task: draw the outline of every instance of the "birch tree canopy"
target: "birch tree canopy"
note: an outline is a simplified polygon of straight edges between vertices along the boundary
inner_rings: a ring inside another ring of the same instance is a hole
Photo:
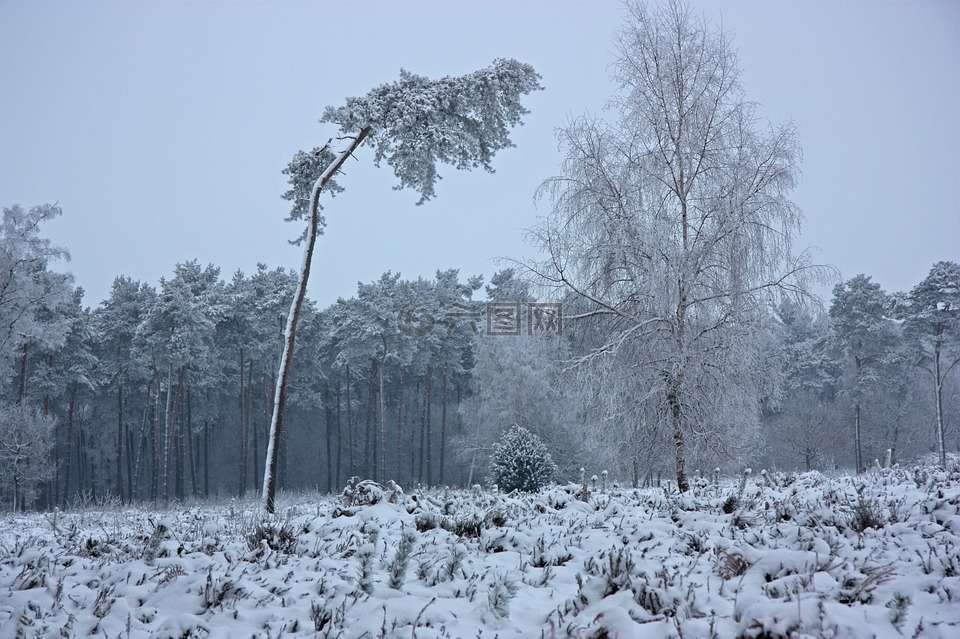
[[[532,232],[548,259],[532,268],[543,282],[573,296],[582,312],[566,318],[600,325],[603,337],[581,354],[581,372],[592,371],[602,411],[601,425],[629,431],[615,437],[615,442],[634,441],[634,448],[650,448],[644,439],[670,432],[680,490],[687,490],[686,449],[691,443],[729,459],[755,441],[760,397],[764,391],[762,333],[771,307],[784,294],[804,298],[809,278],[820,273],[805,252],[794,254],[792,244],[803,216],[788,196],[798,180],[801,149],[793,125],[768,126],[759,119],[756,105],[746,100],[732,40],[679,0],[660,3],[627,2],[625,24],[616,36],[617,56],[611,70],[620,88],[602,115],[587,115],[572,120],[558,132],[564,156],[560,174],[544,182],[540,194],[550,205],[544,222]]]

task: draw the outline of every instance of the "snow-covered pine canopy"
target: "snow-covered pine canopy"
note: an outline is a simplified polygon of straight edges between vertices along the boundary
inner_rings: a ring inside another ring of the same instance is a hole
[[[521,117],[529,112],[520,103],[521,96],[542,88],[539,76],[531,66],[512,59],[497,59],[489,67],[458,77],[447,76],[434,80],[402,70],[398,81],[375,87],[363,97],[351,97],[339,108],[327,107],[320,121],[335,123],[344,135],[352,135],[367,126],[372,127],[368,137],[374,144],[376,166],[385,158],[401,182],[394,188],[412,188],[420,194],[419,205],[435,196],[435,182],[440,179],[435,166],[439,160],[460,169],[482,168],[493,173],[491,162],[497,151],[513,146],[508,130],[521,122]]]

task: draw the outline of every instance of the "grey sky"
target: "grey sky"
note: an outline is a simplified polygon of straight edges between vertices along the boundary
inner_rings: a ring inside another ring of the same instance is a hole
[[[387,166],[376,171],[366,151],[341,180],[347,191],[326,205],[327,227],[311,279],[311,296],[324,306],[390,268],[412,278],[455,266],[465,276],[497,270],[492,258],[531,256],[521,231],[535,223],[534,188],[559,168],[554,129],[569,117],[601,108],[614,89],[606,73],[623,8],[616,2],[121,2],[0,2],[0,205],[59,203],[65,214],[44,231],[73,254],[70,269],[94,306],[106,295],[115,276],[126,275],[155,284],[178,262],[194,258],[220,266],[225,279],[238,268],[250,273],[257,262],[296,268],[301,250],[285,243],[301,231],[282,221],[288,210],[282,169],[295,151],[322,144],[333,131],[316,123],[324,107],[396,78],[400,67],[429,76],[466,73],[504,56],[533,64],[547,89],[529,98],[526,125],[514,133],[516,146],[495,159],[496,173],[443,171],[435,200],[417,208],[415,193],[391,190],[395,180]],[[804,176],[794,198],[808,218],[801,243],[820,247],[819,260],[839,267],[845,279],[863,271],[891,291],[907,289],[924,277],[935,260],[960,260],[960,5],[949,2],[725,2],[697,1],[693,6],[734,33],[748,98],[763,104],[761,115],[775,123],[793,119],[804,147]]]

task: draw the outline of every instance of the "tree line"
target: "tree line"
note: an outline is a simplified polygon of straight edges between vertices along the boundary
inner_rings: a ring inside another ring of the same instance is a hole
[[[4,208],[0,289],[3,349],[0,454],[4,505],[17,508],[65,506],[80,497],[162,501],[250,493],[260,486],[284,323],[297,278],[293,271],[259,265],[254,273],[222,278],[218,268],[191,261],[179,264],[156,286],[117,276],[108,297],[93,309],[83,305],[83,291],[54,266],[67,252],[42,239],[41,225],[60,212],[54,207]],[[610,419],[613,409],[577,363],[617,333],[598,326],[592,313],[577,318],[575,298],[562,299],[563,325],[547,331],[500,335],[489,333],[488,307],[519,308],[518,326],[536,300],[530,280],[507,268],[495,274],[485,288],[479,276],[464,280],[452,269],[412,281],[390,272],[324,309],[307,300],[290,393],[290,427],[281,441],[279,481],[281,488],[337,491],[353,476],[410,485],[470,484],[486,480],[489,454],[507,428],[519,423],[546,441],[563,477],[574,477],[579,467],[608,469],[624,481],[639,483],[650,473],[671,472],[671,433],[660,424]],[[956,449],[957,382],[953,372],[960,356],[960,265],[938,261],[924,280],[907,293],[889,294],[864,274],[840,283],[822,313],[788,300],[768,310],[763,320],[762,372],[770,383],[761,395],[755,431],[743,421],[726,426],[748,430],[742,452],[692,446],[688,464],[703,471],[759,462],[795,469],[860,468]],[[625,369],[602,378],[628,384],[635,372]],[[621,416],[629,415],[638,398],[623,394]]]

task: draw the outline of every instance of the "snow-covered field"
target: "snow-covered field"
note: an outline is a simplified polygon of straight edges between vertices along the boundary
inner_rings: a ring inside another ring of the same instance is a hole
[[[282,497],[280,518],[266,520],[252,501],[159,510],[119,507],[50,514],[7,515],[0,519],[0,637],[401,637],[405,638],[614,637],[817,637],[960,637],[960,469],[949,472],[928,468],[877,470],[859,477],[828,478],[820,474],[758,474],[718,481],[698,480],[694,489],[683,497],[654,487],[639,490],[595,487],[585,502],[579,485],[555,487],[535,495],[507,496],[481,490],[365,491],[367,483],[354,489],[350,506],[340,497],[299,495]]]

